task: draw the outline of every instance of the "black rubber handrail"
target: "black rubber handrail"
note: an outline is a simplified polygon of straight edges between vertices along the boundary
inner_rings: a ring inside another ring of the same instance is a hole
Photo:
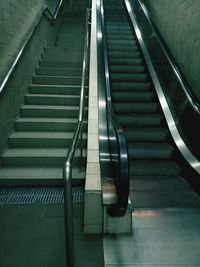
[[[145,4],[144,4],[143,0],[138,0],[138,2],[145,15],[151,26],[156,34],[161,46],[173,70],[188,100],[194,110],[199,114],[200,114],[200,104],[198,100],[192,91],[192,90],[189,84],[183,76],[177,64],[168,47],[162,37],[159,31],[151,19],[151,18]]]
[[[8,71],[5,76],[0,85],[0,94],[4,89],[8,81],[17,65],[26,48],[28,44],[35,32],[44,14],[47,14],[47,17],[53,22],[55,21],[63,3],[66,0],[60,0],[55,10],[54,14],[52,14],[48,7],[45,4],[44,8],[43,6],[39,14],[36,22],[31,29],[26,39],[23,44],[14,60],[11,65]]]
[[[117,203],[111,205],[108,213],[112,216],[116,216],[120,217],[125,215],[128,206],[129,190],[130,177],[129,164],[129,160],[127,144],[124,132],[117,119],[114,113],[112,103],[110,85],[110,79],[108,61],[108,56],[106,38],[105,28],[104,15],[103,1],[101,0],[100,8],[97,12],[97,16],[100,16],[101,25],[100,30],[101,28],[101,33],[97,33],[102,36],[102,46],[103,48],[102,55],[104,59],[104,77],[101,78],[106,80],[105,81],[106,102],[107,108],[107,120],[108,138],[110,150],[110,155],[112,162],[114,168],[115,182],[117,197]]]

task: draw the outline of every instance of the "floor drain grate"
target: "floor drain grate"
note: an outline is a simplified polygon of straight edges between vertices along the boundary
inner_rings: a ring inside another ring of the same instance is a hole
[[[47,204],[64,203],[64,192],[63,188],[59,187],[35,187],[33,188],[27,187],[25,188],[0,188],[0,205],[13,204]],[[82,187],[73,187],[72,190],[72,198],[74,203],[80,203],[84,201],[84,188]]]

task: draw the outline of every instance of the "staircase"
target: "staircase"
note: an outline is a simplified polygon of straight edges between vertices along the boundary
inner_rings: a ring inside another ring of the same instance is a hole
[[[53,185],[62,183],[63,173],[63,166],[65,162],[68,149],[72,141],[73,134],[78,122],[79,104],[81,84],[84,35],[85,18],[80,16],[74,24],[74,16],[68,16],[64,20],[55,45],[46,49],[38,65],[32,78],[32,82],[29,86],[28,91],[24,98],[24,104],[20,107],[19,116],[15,121],[15,130],[8,138],[9,147],[1,156],[2,167],[0,170],[0,185]],[[86,138],[87,122],[85,122],[83,129],[83,139],[78,148],[75,155],[73,172],[72,176],[75,183],[83,183],[85,176],[86,150]],[[81,159],[81,148],[84,156]],[[79,36],[76,35],[79,29]],[[75,46],[72,44],[79,43]]]
[[[181,175],[181,169],[175,161],[175,148],[170,136],[169,131],[150,77],[143,58],[140,48],[123,0],[104,0],[105,19],[108,54],[112,100],[115,113],[125,133],[128,145],[131,177],[130,193],[133,203],[136,207],[161,206],[169,206],[173,205],[178,206],[193,203],[193,196],[189,194],[190,188]],[[163,195],[168,196],[163,201]],[[176,198],[171,197],[176,193]],[[183,200],[187,194],[187,200]]]

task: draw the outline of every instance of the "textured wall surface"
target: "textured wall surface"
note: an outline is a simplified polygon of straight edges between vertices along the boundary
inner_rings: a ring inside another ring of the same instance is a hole
[[[180,68],[184,74],[192,88],[199,100],[200,100],[200,0],[144,0],[145,3],[155,24],[166,42]]]
[[[44,1],[36,0],[27,1],[25,0],[2,0],[0,3],[0,60],[0,69],[1,77],[5,72],[9,63],[10,63],[18,48],[22,42],[25,36],[36,17]]]
[[[47,3],[51,8],[52,4],[52,1],[42,0],[1,0],[0,3],[0,80],[8,68],[8,67],[13,57],[16,53],[33,23],[34,23],[39,12],[43,5]]]

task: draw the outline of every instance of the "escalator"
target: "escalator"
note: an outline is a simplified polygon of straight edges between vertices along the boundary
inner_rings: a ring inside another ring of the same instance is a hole
[[[195,206],[200,204],[200,200],[183,177],[183,172],[178,160],[176,147],[172,139],[152,81],[139,44],[125,5],[123,0],[108,0],[104,2],[104,10],[105,28],[107,48],[110,82],[110,86],[113,108],[119,123],[122,127],[126,137],[128,148],[131,181],[130,182],[130,195],[135,207],[147,207],[149,206],[166,207],[177,206],[175,207]]]

